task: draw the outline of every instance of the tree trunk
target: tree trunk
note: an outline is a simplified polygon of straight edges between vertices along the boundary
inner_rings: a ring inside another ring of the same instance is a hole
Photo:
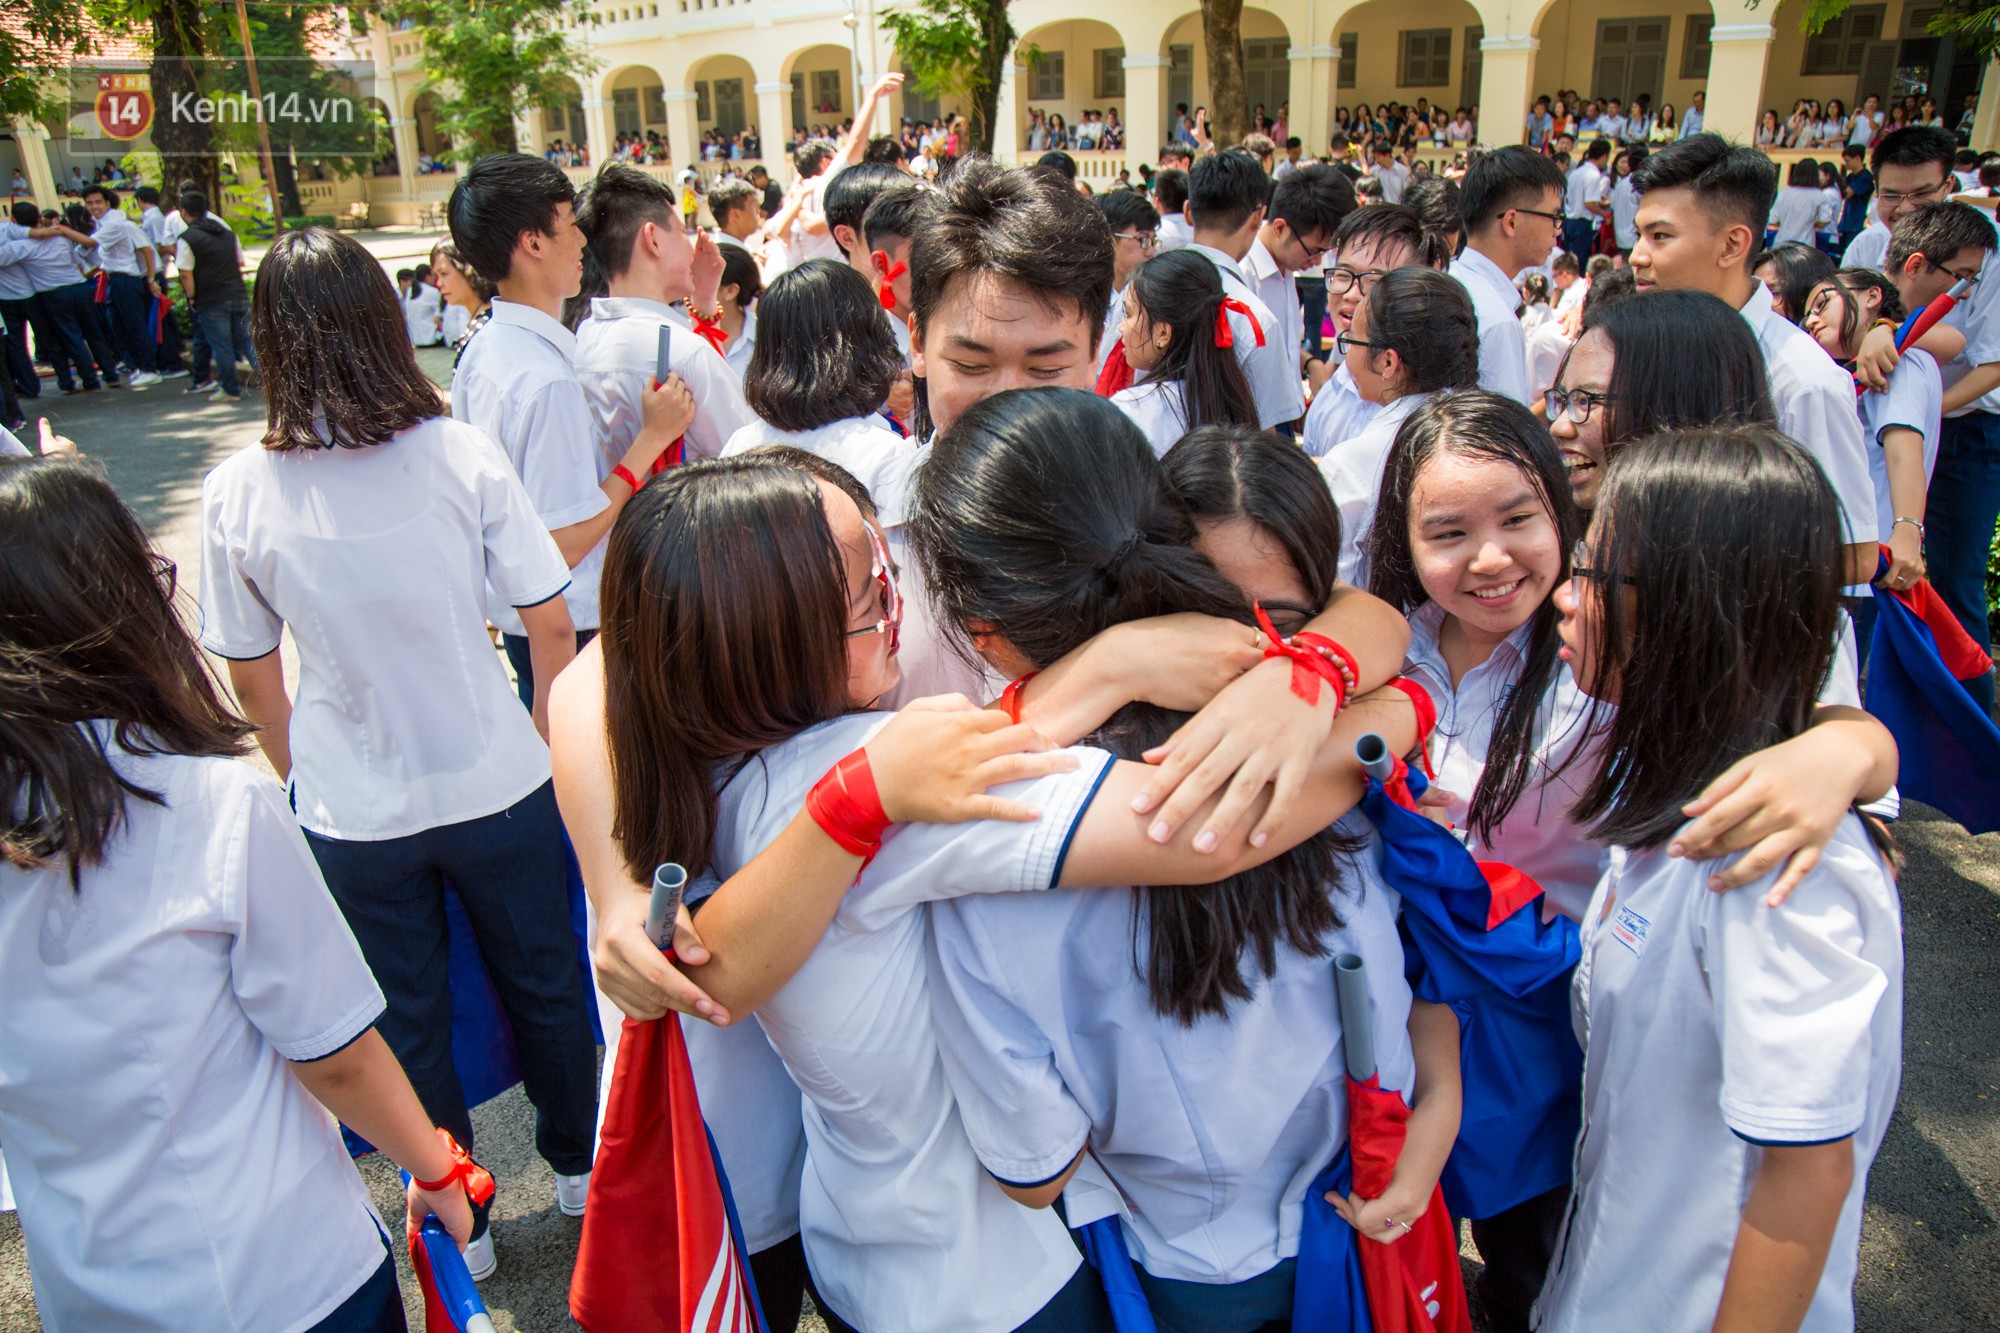
[[[1006,0],[982,0],[979,9],[983,39],[981,82],[973,101],[969,127],[972,148],[982,153],[991,154],[994,142],[1002,80],[1011,78],[1015,43],[1018,36],[1009,19]]]
[[[272,163],[274,182],[284,217],[296,217],[304,215],[305,210],[298,188],[297,172],[288,148],[283,145],[274,145]]]
[[[1237,145],[1250,130],[1240,31],[1242,0],[1202,0],[1203,31],[1209,72],[1210,135],[1217,148]]]
[[[160,0],[152,12],[153,54],[148,73],[156,112],[151,137],[163,160],[163,194],[172,199],[183,180],[191,180],[207,197],[213,210],[220,212],[222,204],[213,126],[190,117],[175,122],[168,114],[176,94],[199,96],[204,92],[198,75],[199,61],[208,54],[202,4],[197,0]]]

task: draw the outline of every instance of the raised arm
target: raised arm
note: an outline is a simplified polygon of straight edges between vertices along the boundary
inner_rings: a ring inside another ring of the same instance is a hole
[[[827,170],[833,172],[860,162],[870,137],[875,114],[881,99],[902,86],[905,77],[899,72],[892,72],[884,75],[869,88],[847,134],[837,145],[835,155]]]

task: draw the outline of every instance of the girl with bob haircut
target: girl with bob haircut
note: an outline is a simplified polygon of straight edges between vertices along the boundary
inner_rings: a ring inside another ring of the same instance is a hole
[[[1410,745],[1414,719],[1401,700],[1358,702],[1334,723],[1288,809],[1254,808],[1256,827],[1230,825],[1209,838],[1134,815],[1133,798],[1158,785],[1158,771],[1086,747],[1007,761],[1021,767],[971,783],[970,791],[1020,776],[970,813],[1041,813],[1031,823],[905,824],[884,836],[891,819],[926,819],[922,795],[949,785],[953,759],[976,742],[1018,750],[1030,739],[997,710],[948,714],[931,725],[975,728],[964,740],[919,739],[907,767],[872,775],[881,810],[847,799],[891,732],[865,710],[895,684],[900,600],[880,535],[846,494],[770,461],[730,458],[681,470],[648,488],[614,530],[605,579],[605,635],[561,682],[557,727],[565,806],[599,917],[600,948],[633,949],[652,867],[669,857],[728,881],[702,906],[690,975],[705,994],[690,1007],[713,1022],[753,1012],[807,1098],[807,1156],[799,1210],[805,1248],[830,1310],[862,1326],[931,1330],[1103,1327],[1107,1314],[1059,1219],[1018,1208],[979,1167],[945,1080],[924,975],[925,903],[969,893],[1099,885],[1212,883],[1252,868],[1323,832],[1360,794],[1350,746],[1368,728]],[[1092,405],[1146,452],[1120,413],[1089,394],[1045,392],[1054,406]],[[657,992],[676,994],[669,966],[652,950]],[[1264,703],[1284,727],[1301,731],[1299,713]],[[1191,821],[1200,830],[1221,802],[1207,800]],[[906,709],[892,728],[926,720]],[[1331,717],[1329,690],[1313,716]]]
[[[545,742],[548,684],[574,654],[575,636],[562,596],[570,571],[506,458],[483,432],[446,416],[437,390],[418,368],[393,292],[376,261],[349,236],[310,227],[279,238],[260,265],[250,320],[267,378],[268,429],[261,443],[227,458],[203,482],[202,645],[220,657],[266,757],[288,788],[309,846],[389,1003],[380,1027],[431,1115],[470,1150],[473,1128],[450,1050],[451,1007],[446,972],[445,880],[462,900],[515,1038],[528,1094],[537,1109],[537,1147],[558,1175],[559,1204],[580,1215],[593,1153],[595,1052],[566,893],[562,840]],[[522,708],[486,637],[486,608],[499,600],[520,610],[537,679],[532,713]],[[288,691],[278,647],[288,625],[300,654],[296,697]],[[467,1266],[480,1276],[495,1264],[483,1218]]]
[[[51,1327],[286,1328],[387,1332],[405,1327],[393,1257],[333,1116],[434,1188],[410,1187],[411,1224],[434,1211],[463,1245],[473,1218],[451,1154],[376,1028],[384,1018],[382,994],[314,865],[281,789],[238,759],[254,729],[225,704],[174,606],[175,572],[95,467],[73,459],[0,459],[0,816],[0,995],[9,1017],[0,1122],[42,1319]],[[386,315],[401,336],[393,295],[376,265]]]
[[[1329,450],[1320,465],[1340,511],[1344,551],[1341,578],[1357,584],[1367,583],[1367,544],[1371,539],[1376,498],[1388,454],[1403,422],[1431,395],[1441,390],[1471,388],[1478,380],[1478,342],[1475,312],[1463,285],[1440,271],[1406,266],[1381,275],[1356,311],[1351,328],[1336,341],[1362,400],[1381,406],[1359,434]]]
[[[1630,442],[1666,430],[1711,423],[1751,424],[1775,422],[1763,361],[1753,335],[1738,313],[1708,294],[1689,291],[1652,291],[1591,309],[1545,400],[1550,432],[1560,450],[1578,508],[1592,510],[1605,463]]]
[[[1900,1075],[1903,961],[1900,911],[1885,833],[1851,812],[1780,910],[1768,910],[1759,893],[1704,893],[1706,871],[1670,854],[1692,795],[1749,754],[1805,732],[1834,656],[1840,622],[1842,518],[1832,490],[1815,460],[1768,425],[1683,432],[1654,439],[1614,459],[1588,537],[1578,545],[1570,581],[1557,591],[1564,656],[1580,687],[1612,715],[1573,814],[1613,851],[1586,913],[1572,1011],[1586,1054],[1575,1198],[1537,1314],[1545,1331],[1639,1326],[1670,1307],[1703,1326],[1767,1329],[1850,1328],[1865,1179],[1893,1112]],[[1675,1218],[1672,1237],[1662,1237],[1659,1218]]]
[[[1259,424],[1252,390],[1233,351],[1225,291],[1214,265],[1192,251],[1170,251],[1147,261],[1134,270],[1123,303],[1123,321],[1118,333],[1127,361],[1137,373],[1138,381],[1110,399],[1137,424],[1157,455],[1163,455],[1191,429],[1212,425]]]
[[[1776,312],[1791,323],[1802,324],[1808,298],[1814,288],[1834,271],[1834,262],[1813,245],[1786,240],[1760,255],[1753,267],[1753,276],[1768,285]]]
[[[756,338],[744,377],[745,400],[761,421],[737,430],[724,447],[724,457],[771,444],[787,444],[828,459],[855,476],[875,496],[899,460],[904,467],[917,445],[900,434],[880,412],[905,363],[887,316],[867,280],[844,262],[813,259],[780,275],[758,301]]]

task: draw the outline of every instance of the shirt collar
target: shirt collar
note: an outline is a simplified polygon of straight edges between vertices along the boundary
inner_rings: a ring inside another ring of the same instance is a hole
[[[1745,305],[1738,311],[1750,326],[1754,336],[1762,343],[1770,323],[1779,317],[1772,306],[1771,293],[1766,283],[1761,279],[1756,281],[1752,292]]]
[[[561,354],[566,361],[573,360],[575,349],[575,335],[560,322],[535,307],[508,301],[496,296],[491,300],[489,325],[510,325],[539,336]]]
[[[1205,255],[1227,274],[1235,277],[1240,281],[1245,281],[1240,263],[1224,252],[1214,247],[1198,243],[1192,243],[1188,248]]]
[[[1243,269],[1259,284],[1280,274],[1280,270],[1275,258],[1263,242],[1260,235],[1254,239],[1242,265]]]
[[[591,312],[593,319],[611,320],[633,317],[641,317],[678,323],[675,309],[668,304],[643,297],[618,297],[604,296],[593,298]]]
[[[1454,262],[1453,268],[1463,267],[1468,274],[1486,283],[1497,291],[1509,296],[1514,304],[1518,304],[1520,299],[1514,292],[1512,280],[1491,258],[1467,246]]]
[[[1413,632],[1407,655],[1411,664],[1428,672],[1448,686],[1451,679],[1450,669],[1442,653],[1440,642],[1442,624],[1447,615],[1445,609],[1437,601],[1428,600],[1407,616]],[[1528,641],[1534,622],[1531,616],[1501,643],[1487,660],[1468,671],[1461,685],[1477,674],[1497,665],[1525,663]]]

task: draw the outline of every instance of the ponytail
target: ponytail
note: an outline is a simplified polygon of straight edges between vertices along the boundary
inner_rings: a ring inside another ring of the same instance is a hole
[[[1136,301],[1150,322],[1168,326],[1171,339],[1160,360],[1139,382],[1181,381],[1188,430],[1214,425],[1259,425],[1253,392],[1232,348],[1221,344],[1220,331],[1227,327],[1226,292],[1214,264],[1192,251],[1175,249],[1145,262],[1133,273],[1127,299]],[[1278,331],[1262,330],[1267,340]]]

